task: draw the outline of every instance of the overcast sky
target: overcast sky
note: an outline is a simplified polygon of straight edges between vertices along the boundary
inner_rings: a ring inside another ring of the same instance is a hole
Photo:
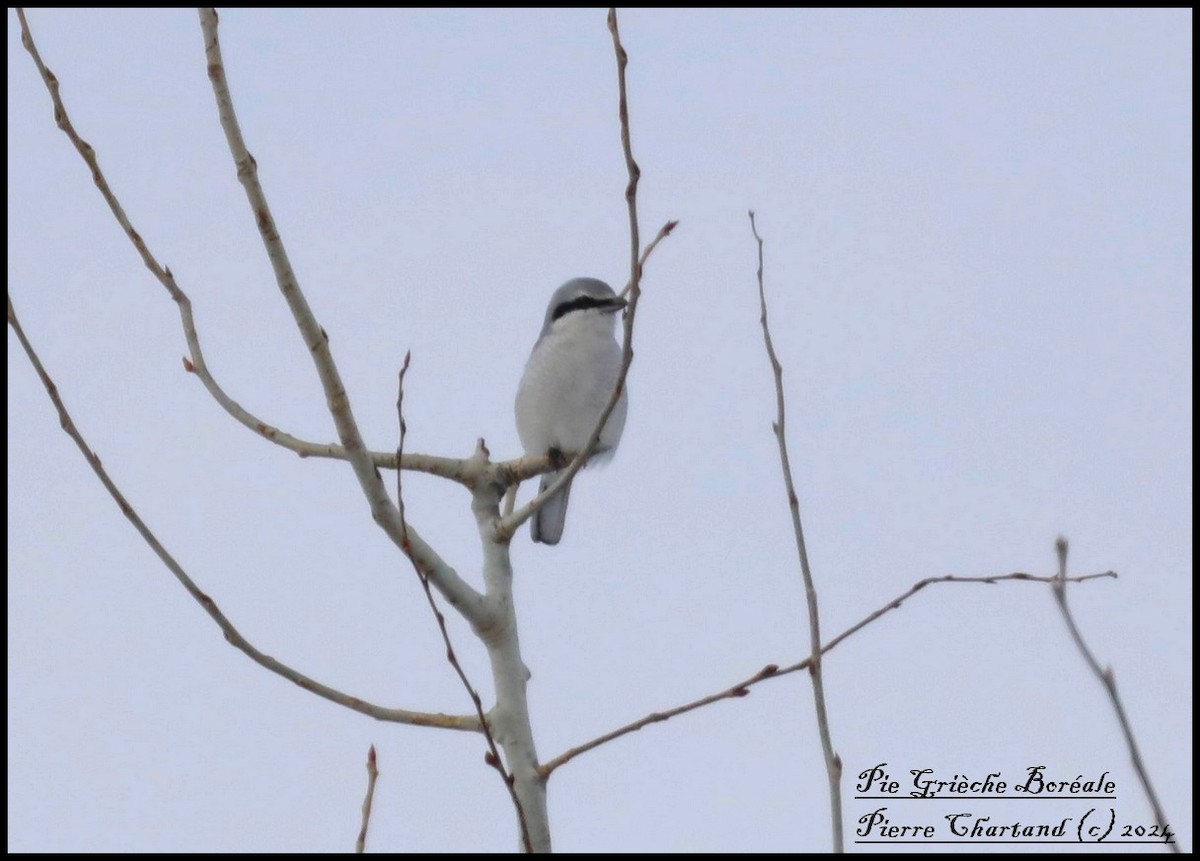
[[[774,392],[759,327],[748,208],[758,211],[776,345],[784,365],[792,458],[826,632],[837,633],[926,576],[1054,572],[1054,537],[1071,538],[1071,573],[1120,572],[1070,590],[1076,617],[1103,665],[1112,665],[1161,799],[1184,848],[1192,847],[1192,22],[1191,11],[632,11],[622,13],[643,234],[681,220],[646,268],[624,440],[613,462],[578,479],[562,545],[513,544],[517,607],[540,757],[806,654],[809,628],[773,434]],[[613,54],[602,11],[224,11],[221,16],[229,83],[277,221],[373,449],[395,447],[395,371],[411,348],[406,400],[409,450],[464,457],[482,435],[496,458],[520,455],[511,402],[551,291],[574,275],[625,283],[628,241]],[[372,742],[381,767],[369,851],[510,851],[518,841],[510,803],[475,736],[379,723],[303,692],[234,651],[121,516],[65,433],[14,337],[8,337],[8,849],[18,851],[350,851]],[[8,293],[83,433],[158,536],[255,645],[327,684],[386,705],[458,713],[469,709],[411,570],[376,526],[346,463],[304,461],[233,423],[180,363],[186,350],[175,307],[126,242],[63,134],[9,12]],[[310,440],[335,438],[316,376],[272,277],[217,123],[195,11],[33,11],[29,22],[75,120],[143,236],[191,295],[210,366],[230,393],[263,419]],[[1153,822],[1105,695],[1072,645],[1046,586],[933,586],[837,648],[825,662],[832,736],[845,765],[846,837],[879,802],[853,799],[856,774],[872,766],[1018,779],[1034,764],[1059,777],[1112,775],[1118,801],[972,803],[995,823],[1077,821],[1093,806],[1133,827]],[[829,848],[827,795],[808,679],[800,673],[599,748],[557,771],[548,788],[553,841],[562,851],[791,851]],[[466,577],[478,583],[480,551],[465,492],[416,474],[405,485],[411,523]],[[893,824],[945,824],[961,801],[890,803]],[[487,657],[461,623],[451,628],[467,671],[490,700]]]

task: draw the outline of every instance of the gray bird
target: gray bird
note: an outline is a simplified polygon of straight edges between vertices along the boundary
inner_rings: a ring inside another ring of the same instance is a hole
[[[552,294],[540,335],[527,362],[516,397],[516,420],[518,433],[527,455],[576,454],[584,448],[618,380],[622,355],[614,334],[615,314],[627,304],[606,283],[594,278],[575,278],[562,285]],[[563,532],[570,489],[570,483],[533,515],[531,526],[533,541],[552,545],[557,544]],[[621,438],[627,414],[627,397],[624,389],[603,429],[595,454],[611,457]],[[539,493],[555,481],[559,472],[542,475]]]

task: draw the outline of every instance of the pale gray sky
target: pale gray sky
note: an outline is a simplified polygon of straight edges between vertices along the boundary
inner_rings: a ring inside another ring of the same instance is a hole
[[[514,544],[518,609],[541,757],[805,653],[808,629],[773,435],[774,396],[758,325],[748,208],[759,212],[776,345],[785,364],[791,450],[827,632],[838,632],[927,575],[1053,572],[1055,535],[1071,538],[1073,573],[1118,570],[1122,578],[1072,589],[1073,608],[1101,662],[1113,666],[1163,802],[1185,848],[1192,842],[1192,20],[1190,11],[630,11],[622,13],[644,236],[672,217],[682,223],[647,266],[625,436],[615,461],[578,481],[562,545]],[[511,401],[551,290],[573,275],[624,283],[628,246],[612,50],[602,11],[229,11],[221,15],[227,69],[248,141],[308,298],[327,331],[365,434],[375,449],[395,445],[395,371],[412,349],[406,401],[410,450],[465,456],[482,435],[498,458],[519,454]],[[376,723],[300,691],[235,652],[127,525],[65,435],[14,338],[8,338],[8,849],[19,851],[341,851],[354,845],[369,743],[378,745],[381,773],[369,848],[378,851],[508,851],[517,844],[510,804],[475,737]],[[384,704],[456,712],[468,709],[411,571],[376,527],[345,464],[303,461],[235,425],[184,370],[177,309],[143,268],[61,132],[9,12],[9,294],[78,423],[121,487],[187,569],[258,647],[327,683]],[[34,11],[29,20],[75,120],[143,235],[191,295],[211,367],[233,395],[270,422],[309,439],[335,436],[310,362],[272,279],[216,120],[194,11]],[[846,835],[874,804],[852,799],[855,774],[877,763],[980,776],[1043,764],[1060,776],[1113,774],[1119,825],[1151,822],[1105,696],[1073,648],[1046,587],[934,586],[838,648],[826,662],[833,739],[846,765]],[[595,750],[557,772],[549,787],[555,847],[562,850],[823,850],[829,845],[825,783],[807,679],[797,675]],[[416,475],[405,492],[412,523],[466,576],[475,577],[480,555],[464,492]],[[1087,805],[1025,802],[974,810],[995,820],[1080,817]],[[946,801],[895,806],[894,823],[945,823]],[[486,657],[460,624],[454,630],[468,673],[487,691]]]

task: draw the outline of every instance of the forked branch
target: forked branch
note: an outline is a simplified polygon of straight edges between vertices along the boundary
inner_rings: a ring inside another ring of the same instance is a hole
[[[558,768],[580,755],[645,727],[723,700],[748,696],[751,687],[763,681],[808,669],[812,664],[811,657],[781,668],[778,664],[770,664],[748,677],[722,690],[670,709],[652,713],[570,749],[542,766],[542,774],[547,777]],[[955,575],[925,578],[904,592],[844,631],[822,646],[821,655],[826,654],[846,639],[888,613],[902,606],[903,602],[930,585],[942,583],[961,583],[994,584],[1009,581],[1053,583],[1055,578],[1017,572],[1009,574],[978,577],[966,577]],[[1101,578],[1116,578],[1117,574],[1113,572],[1067,577],[1068,582],[1081,582]]]
[[[488,625],[488,612],[482,595],[462,579],[411,527],[403,528],[398,508],[391,500],[362,437],[329,345],[329,336],[317,321],[300,287],[257,174],[257,164],[246,146],[229,89],[218,34],[218,17],[214,8],[202,8],[199,13],[208,65],[208,73],[228,146],[280,290],[312,359],[326,397],[327,406],[342,445],[376,522],[399,548],[407,539],[410,557],[443,595],[474,627]]]

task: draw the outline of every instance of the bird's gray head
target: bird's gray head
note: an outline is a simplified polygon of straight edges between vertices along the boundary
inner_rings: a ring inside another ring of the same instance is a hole
[[[575,314],[586,314],[590,316],[598,314],[612,314],[626,306],[626,301],[618,296],[609,285],[599,279],[582,277],[570,280],[558,288],[551,297],[547,310],[542,335],[546,334],[554,323]]]

